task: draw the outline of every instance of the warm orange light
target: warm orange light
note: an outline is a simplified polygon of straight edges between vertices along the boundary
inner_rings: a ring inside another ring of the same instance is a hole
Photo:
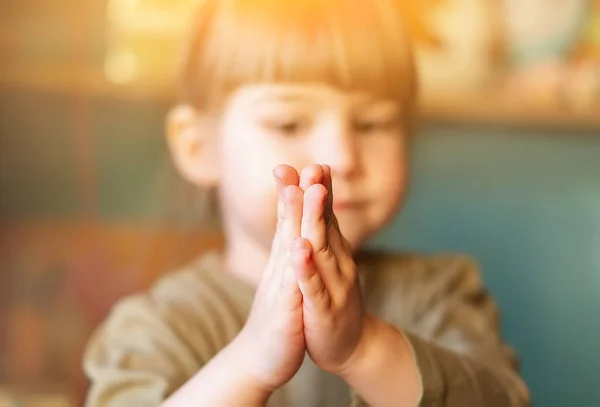
[[[110,82],[121,84],[127,84],[137,82],[162,82],[170,80],[174,73],[180,45],[194,8],[201,0],[108,0],[107,7],[107,52],[104,65],[104,76]]]
[[[175,73],[176,63],[183,37],[194,9],[202,0],[107,0],[107,21],[108,25],[107,52],[104,65],[104,76],[110,82],[121,84],[143,82],[170,81]],[[434,30],[431,22],[435,9],[449,1],[447,0],[396,0],[410,32],[417,44],[425,47],[438,48],[443,44],[441,38]]]
[[[418,45],[436,48],[442,48],[443,42],[440,35],[436,33],[432,25],[431,19],[436,9],[448,3],[448,0],[402,0],[398,2],[407,23],[409,31],[415,41]]]

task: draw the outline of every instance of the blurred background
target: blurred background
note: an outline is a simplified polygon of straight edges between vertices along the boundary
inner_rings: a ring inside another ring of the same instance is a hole
[[[0,9],[0,406],[82,406],[87,384],[81,370],[81,354],[88,337],[119,297],[147,287],[157,276],[220,244],[219,233],[194,228],[194,214],[178,210],[193,203],[193,197],[174,193],[175,203],[164,203],[162,198],[172,181],[163,133],[164,114],[173,100],[172,85],[175,63],[185,26],[197,0],[3,0]],[[473,255],[481,264],[485,281],[502,308],[503,335],[521,356],[523,371],[537,406],[600,406],[600,149],[600,4],[599,0],[414,0],[411,18],[421,39],[418,56],[423,92],[421,133],[417,142],[411,195],[406,208],[393,225],[371,244],[396,250],[457,251]]]

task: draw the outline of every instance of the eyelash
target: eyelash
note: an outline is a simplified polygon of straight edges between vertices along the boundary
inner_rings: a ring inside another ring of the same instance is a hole
[[[290,120],[286,121],[265,121],[263,125],[269,130],[285,137],[289,137],[290,138],[299,136],[306,127],[307,125],[306,121],[300,120]],[[398,121],[394,119],[390,120],[371,120],[355,121],[353,124],[353,128],[357,133],[368,134],[379,132],[387,132],[392,130],[397,126]]]
[[[388,131],[394,128],[397,122],[396,120],[367,120],[363,121],[358,121],[354,122],[354,129],[359,132],[364,133],[369,133],[379,131]]]
[[[290,120],[286,121],[265,121],[263,125],[268,129],[273,132],[277,133],[285,137],[294,137],[298,136],[305,127],[305,123],[301,120]]]

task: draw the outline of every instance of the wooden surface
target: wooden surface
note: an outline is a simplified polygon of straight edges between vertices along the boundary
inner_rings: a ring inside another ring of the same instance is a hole
[[[537,128],[588,129],[597,129],[600,137],[600,107],[593,110],[577,112],[556,108],[547,108],[531,106],[525,106],[500,100],[494,96],[494,91],[489,94],[471,95],[460,96],[453,100],[430,102],[423,103],[422,116],[425,121],[458,124],[508,125],[513,126]]]

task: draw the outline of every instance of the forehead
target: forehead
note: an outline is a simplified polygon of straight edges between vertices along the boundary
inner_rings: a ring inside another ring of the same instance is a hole
[[[349,107],[366,106],[364,105],[376,104],[397,105],[396,101],[365,91],[350,91],[323,83],[270,83],[268,84],[255,84],[242,86],[231,95],[230,103],[238,105],[247,105],[254,106],[273,103],[304,104],[315,107],[319,104],[330,104],[343,105]]]

